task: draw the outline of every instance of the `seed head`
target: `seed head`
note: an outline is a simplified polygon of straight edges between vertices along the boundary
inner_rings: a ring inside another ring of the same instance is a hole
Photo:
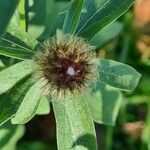
[[[88,86],[91,81],[96,78],[96,65],[94,61],[95,59],[94,47],[85,42],[82,38],[69,36],[70,35],[65,35],[59,41],[55,38],[49,39],[45,41],[43,45],[45,50],[41,50],[36,57],[36,61],[38,68],[40,72],[40,78],[42,78],[44,83],[45,91],[50,92],[55,91],[58,93],[63,93],[67,94],[69,91],[69,93],[73,93],[78,90],[79,91],[83,90],[84,88]]]

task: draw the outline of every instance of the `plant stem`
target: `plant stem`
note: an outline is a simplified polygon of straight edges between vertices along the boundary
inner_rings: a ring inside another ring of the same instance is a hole
[[[25,0],[20,0],[19,7],[19,20],[20,28],[24,30],[25,32],[26,30],[26,24],[25,11]]]

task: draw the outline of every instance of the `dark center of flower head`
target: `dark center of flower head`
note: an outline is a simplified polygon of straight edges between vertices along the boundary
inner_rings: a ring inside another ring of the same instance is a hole
[[[58,91],[65,91],[63,92],[69,91],[73,92],[75,90],[79,90],[79,92],[81,88],[85,87],[87,82],[90,78],[92,73],[92,68],[91,59],[93,59],[93,53],[87,53],[87,51],[92,47],[79,38],[73,38],[69,37],[59,43],[55,40],[51,41],[47,41],[44,45],[47,51],[43,52],[38,55],[38,63],[42,78],[46,81],[46,86],[50,89],[54,89]]]
[[[54,62],[50,62],[49,60],[50,64],[53,63],[53,67],[50,69],[49,70],[54,77],[53,76],[53,80],[57,86],[58,89],[68,89],[72,91],[73,90],[78,86],[84,85],[85,79],[86,81],[86,76],[88,73],[89,65],[86,59],[85,58],[78,60],[77,57],[78,57],[76,52],[72,53],[67,56],[57,56],[60,54],[57,54],[55,55],[53,60],[50,60]],[[47,77],[48,79],[48,76]]]

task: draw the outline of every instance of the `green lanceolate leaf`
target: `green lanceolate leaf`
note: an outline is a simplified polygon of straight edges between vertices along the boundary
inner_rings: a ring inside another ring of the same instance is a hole
[[[94,126],[89,108],[85,99],[83,95],[79,95],[77,94],[75,95],[67,97],[66,95],[66,98],[60,97],[56,99],[52,99],[52,103],[55,115],[57,128],[57,140],[58,150],[96,150],[97,148],[96,141],[96,137],[95,133]]]
[[[5,92],[11,88],[19,81],[23,78],[32,73],[33,69],[33,62],[31,61],[23,61],[21,62],[16,64],[8,68],[1,71],[0,74],[0,94],[4,93]]]
[[[1,55],[9,57],[18,59],[22,60],[26,60],[31,58],[32,57],[34,53],[27,51],[23,50],[25,49],[14,48],[10,47],[0,46],[0,53]]]
[[[68,33],[73,34],[76,30],[77,26],[79,22],[80,17],[82,8],[83,6],[84,0],[73,0],[68,9],[67,14],[66,12],[66,17],[64,23],[63,29],[65,33]]]
[[[85,3],[87,11],[86,12],[88,17],[91,17],[96,11],[96,5],[95,0],[94,1],[92,0],[85,0]]]
[[[14,22],[10,22],[9,27],[8,25],[7,32],[9,33],[13,36],[14,36],[23,42],[28,46],[32,49],[30,50],[34,50],[38,44],[38,41],[30,36],[24,31],[15,23]]]
[[[5,33],[3,37],[0,37],[0,45],[1,47],[5,47],[15,49],[13,48],[17,49],[18,52],[19,50],[27,53],[30,53],[31,56],[36,52],[30,49],[32,48],[30,48],[24,43],[18,39],[14,36],[10,35],[7,31],[7,33]],[[8,54],[10,53],[11,54],[10,52],[12,51],[8,50],[10,51]]]
[[[103,7],[100,7],[96,12],[96,13],[91,16],[85,23],[78,32],[78,36],[84,37],[88,39],[92,39],[98,32],[110,23],[115,20],[119,17],[133,4],[134,0],[110,0],[106,2]]]
[[[0,35],[3,33],[7,26],[16,8],[19,2],[19,0],[0,0]]]
[[[101,124],[115,125],[119,110],[121,106],[122,98],[123,100],[121,92],[115,88],[112,87],[108,85],[98,82],[97,83],[93,90],[92,88],[91,94],[90,94],[87,98],[89,106],[91,110],[92,116],[94,121]]]
[[[108,1],[110,0],[85,0],[84,8],[85,6],[84,10],[85,9],[84,13],[82,10],[80,21],[76,32],[78,32],[89,18],[95,14],[97,10],[101,7]]]
[[[94,0],[95,2],[96,8],[98,9],[104,5],[106,4],[104,3],[106,3],[111,0]]]
[[[122,24],[118,22],[113,22],[115,23],[112,23],[105,28],[100,31],[91,41],[91,44],[97,46],[97,48],[100,48],[105,44],[116,37],[121,32],[123,28],[123,25]]]
[[[122,63],[111,60],[102,59],[100,60],[99,69],[99,75],[100,81],[107,84],[120,89],[126,91],[130,91],[134,90],[138,83],[141,76],[141,74],[139,73],[134,69],[132,67]]]
[[[0,125],[1,125],[14,116],[18,109],[25,96],[27,92],[34,83],[33,79],[30,77],[28,77],[24,79],[20,82],[13,88],[8,92],[0,95]]]
[[[11,122],[14,124],[24,124],[26,123],[33,118],[36,113],[37,110],[42,96],[42,84],[40,81],[38,82],[30,88],[26,95],[25,96],[16,114],[14,118],[11,119]]]
[[[24,130],[24,126],[20,125],[19,126],[17,125],[13,125],[9,122],[7,122],[7,123],[1,126],[0,129],[0,149],[3,150],[16,150],[16,146],[19,139],[23,136],[25,128]]]
[[[40,101],[38,108],[36,112],[37,115],[46,115],[50,113],[50,106],[49,102],[47,98],[43,96]]]
[[[79,29],[80,31],[80,29],[89,18],[96,12],[96,8],[95,1],[91,0],[85,0],[84,5],[84,9],[83,7],[82,12],[80,18],[79,24],[76,31],[77,33]]]

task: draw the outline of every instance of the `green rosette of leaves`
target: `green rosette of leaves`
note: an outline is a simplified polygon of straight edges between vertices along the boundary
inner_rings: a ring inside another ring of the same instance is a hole
[[[58,150],[97,150],[97,142],[94,125],[94,121],[101,124],[102,123],[111,125],[115,125],[115,121],[122,101],[122,96],[121,91],[133,91],[137,85],[141,76],[141,74],[131,67],[118,61],[98,58],[95,54],[95,58],[91,57],[91,59],[96,59],[96,66],[95,72],[91,72],[96,75],[94,81],[90,86],[74,90],[76,87],[72,89],[74,82],[69,82],[65,80],[67,84],[62,83],[56,85],[57,89],[52,91],[44,86],[43,80],[39,77],[37,65],[35,58],[41,49],[43,50],[44,45],[42,41],[34,39],[19,25],[14,18],[9,21],[7,28],[0,33],[4,33],[0,38],[0,54],[8,58],[12,58],[13,62],[11,66],[8,67],[4,65],[0,68],[0,124],[2,125],[11,119],[12,124],[24,124],[31,120],[36,114],[46,114],[50,112],[50,104],[52,105],[55,116],[57,129],[57,142]],[[119,33],[122,28],[120,24],[114,21],[122,15],[134,2],[134,0],[107,0],[103,1],[81,0],[72,0],[62,9],[54,13],[49,13],[49,17],[55,19],[52,21],[47,21],[46,28],[48,28],[48,35],[55,38],[60,42],[64,35],[68,35],[72,37],[78,37],[90,44],[93,48],[87,50],[86,55],[92,51],[95,53],[95,49],[101,47],[101,42],[104,43],[113,38]],[[68,73],[71,77],[75,75],[75,68],[69,68]],[[67,85],[71,88],[62,94],[59,93],[68,87],[65,86]],[[51,75],[49,72],[50,79],[55,79]],[[23,28],[25,22],[22,19]],[[53,85],[55,85],[54,81],[50,81]],[[89,78],[88,81],[93,80],[93,78]],[[43,55],[47,51],[42,51]],[[81,68],[77,69],[81,72]],[[49,51],[49,57],[51,54]]]

